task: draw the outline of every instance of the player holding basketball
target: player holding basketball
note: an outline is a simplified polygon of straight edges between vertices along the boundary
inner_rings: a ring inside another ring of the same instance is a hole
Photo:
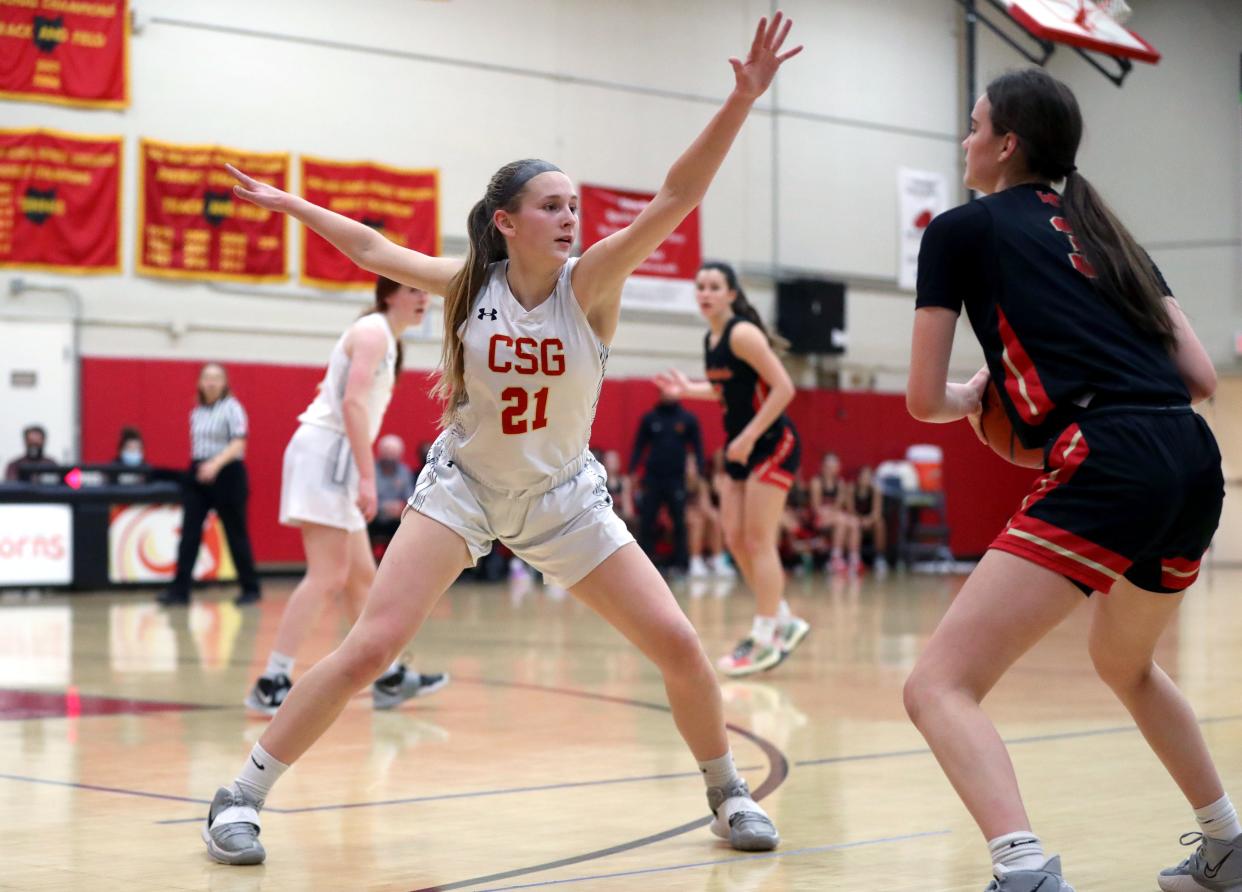
[[[280,522],[300,528],[308,569],[285,605],[265,670],[243,701],[248,709],[268,715],[275,714],[291,688],[291,675],[297,651],[316,623],[329,598],[341,592],[352,620],[357,620],[377,571],[366,528],[377,511],[376,478],[372,445],[379,432],[401,365],[400,333],[421,321],[429,301],[428,293],[380,276],[376,282],[374,307],[351,325],[333,347],[325,377],[313,401],[299,417],[300,425],[286,448],[283,465]],[[419,674],[396,658],[372,687],[373,705],[381,709],[392,708],[413,697],[428,695],[448,683],[446,674]]]
[[[793,615],[784,597],[785,577],[778,550],[781,516],[800,461],[800,444],[796,428],[783,413],[794,395],[794,386],[775,352],[759,315],[747,299],[733,269],[725,263],[705,263],[696,276],[696,294],[701,313],[710,326],[704,340],[707,381],[694,382],[675,369],[656,377],[661,387],[673,396],[721,401],[728,444],[725,451],[727,481],[721,493],[721,512],[727,546],[757,600],[750,633],[716,666],[727,676],[740,677],[772,669],[797,647],[809,630],[809,623]]]
[[[714,118],[670,170],[657,196],[631,225],[595,244],[578,260],[569,259],[578,226],[573,181],[547,161],[519,161],[500,168],[467,219],[470,250],[466,260],[430,257],[396,246],[369,228],[238,173],[237,195],[272,210],[288,212],[329,240],[363,268],[445,298],[445,335],[440,393],[446,398],[445,428],[432,450],[401,524],[385,556],[360,618],[339,648],[299,679],[232,784],[216,792],[202,835],[212,858],[231,864],[260,863],[266,856],[259,839],[259,811],[275,780],[331,726],[354,692],[375,679],[406,644],[463,568],[475,563],[498,540],[599,613],[655,663],[663,675],[675,723],[704,772],[714,831],[740,850],[772,850],[780,838],[736,771],[726,736],[719,688],[700,641],[659,574],[611,508],[605,473],[586,449],[610,344],[618,324],[622,283],[700,201],[752,108],[778,71],[802,47],[780,52],[791,24],[779,13],[760,22],[746,60],[731,59],[736,87]]]
[[[962,587],[905,685],[905,705],[988,842],[997,892],[1070,892],[1058,858],[1048,858],[1031,830],[1007,750],[979,703],[1010,666],[1095,590],[1089,648],[1097,672],[1128,709],[1145,738],[1190,802],[1202,832],[1195,853],[1157,878],[1165,892],[1242,889],[1242,831],[1188,702],[1153,658],[1154,646],[1192,582],[1219,520],[1223,491],[1219,452],[1208,428],[1189,406],[1213,394],[1216,378],[1210,360],[1150,259],[1074,166],[1083,123],[1072,91],[1039,68],[1006,74],[991,82],[974,107],[965,149],[965,183],[987,197],[940,215],[924,233],[907,404],[919,420],[946,422],[977,414],[990,375],[1024,446],[1046,448],[1046,471]],[[954,330],[963,304],[988,364],[966,384],[946,383]],[[1061,195],[1050,184],[1065,180]]]

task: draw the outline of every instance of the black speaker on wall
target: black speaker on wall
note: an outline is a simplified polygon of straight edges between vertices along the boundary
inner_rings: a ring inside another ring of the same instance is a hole
[[[777,314],[777,332],[790,343],[791,352],[801,354],[843,354],[846,347],[845,314],[845,283],[805,278],[777,282],[776,294]]]

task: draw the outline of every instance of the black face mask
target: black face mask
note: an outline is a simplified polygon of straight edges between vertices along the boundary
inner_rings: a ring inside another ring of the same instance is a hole
[[[38,444],[28,443],[26,447],[26,459],[33,461],[37,461],[42,459],[44,454],[44,449],[42,444]]]

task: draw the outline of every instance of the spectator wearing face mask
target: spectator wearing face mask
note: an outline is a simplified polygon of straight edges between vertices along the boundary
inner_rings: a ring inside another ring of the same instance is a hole
[[[379,438],[376,450],[376,484],[378,507],[377,514],[368,527],[373,541],[388,541],[395,532],[408,499],[413,493],[415,482],[412,470],[404,461],[406,447],[403,439],[393,433]]]
[[[33,423],[22,430],[25,447],[25,452],[7,464],[5,475],[5,481],[17,481],[21,472],[44,467],[55,467],[57,463],[44,455],[44,449],[46,438],[46,430],[41,426]]]
[[[121,430],[114,463],[129,469],[139,470],[149,468],[145,455],[144,442],[141,432],[135,427],[125,426]]]

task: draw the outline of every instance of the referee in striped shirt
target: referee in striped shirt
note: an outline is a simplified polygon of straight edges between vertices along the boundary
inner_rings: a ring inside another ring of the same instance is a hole
[[[248,431],[247,416],[241,404],[230,394],[225,369],[217,363],[207,363],[201,370],[198,385],[198,405],[190,412],[191,466],[183,491],[184,515],[175,580],[157,599],[166,606],[188,605],[194,567],[201,543],[203,523],[209,510],[214,509],[222,523],[242,590],[234,602],[240,605],[256,602],[261,596],[246,520],[249,491],[248,476],[243,459]]]

